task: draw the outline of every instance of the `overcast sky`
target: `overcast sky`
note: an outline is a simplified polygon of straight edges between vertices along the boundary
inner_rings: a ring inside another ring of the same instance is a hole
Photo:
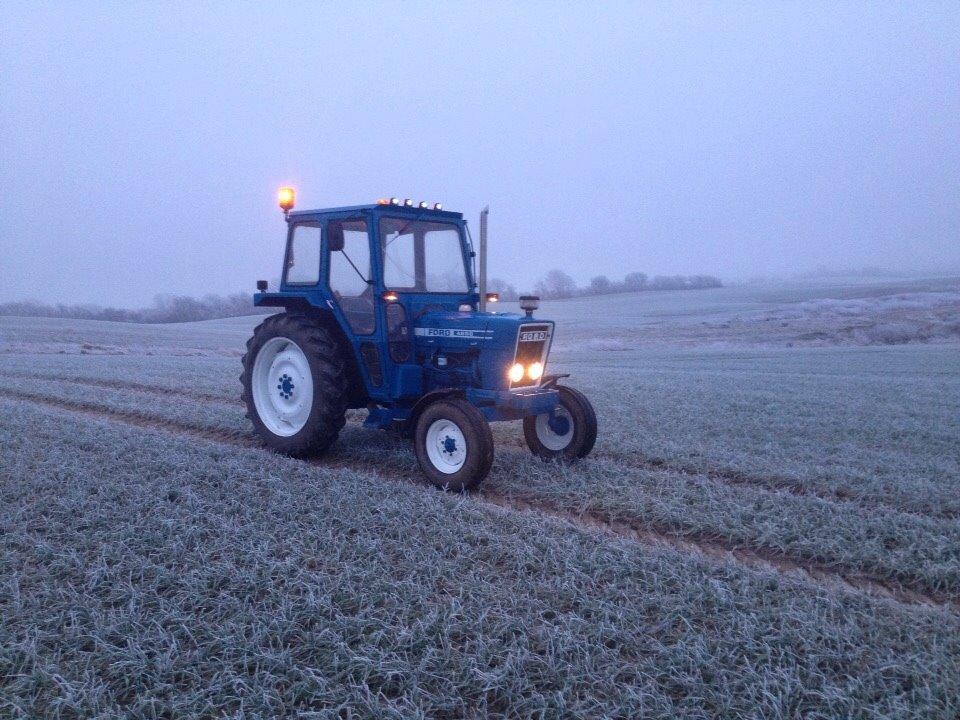
[[[255,278],[279,276],[283,227],[274,192],[283,183],[298,187],[300,208],[366,203],[389,194],[441,202],[473,221],[484,203],[491,204],[491,272],[527,289],[551,267],[562,267],[582,283],[598,273],[713,273],[729,278],[798,272],[812,267],[877,265],[900,269],[960,267],[960,3],[773,3],[490,4],[332,4],[2,3],[0,9],[0,298],[138,306],[161,292],[200,294],[253,288]]]

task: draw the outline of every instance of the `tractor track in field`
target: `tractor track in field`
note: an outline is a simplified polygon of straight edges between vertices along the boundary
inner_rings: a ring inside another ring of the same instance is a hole
[[[696,478],[703,478],[726,485],[750,487],[773,492],[781,492],[800,498],[816,498],[829,502],[851,505],[864,510],[876,510],[907,515],[921,519],[954,521],[960,519],[960,512],[949,510],[935,510],[907,509],[878,500],[867,498],[845,490],[803,487],[788,479],[769,476],[758,476],[732,469],[699,468],[693,465],[674,462],[666,459],[636,454],[626,455],[596,448],[590,457],[608,461],[639,470],[666,471]],[[245,407],[239,397],[235,399],[208,393],[178,390],[150,384],[68,376],[51,375],[44,378],[86,386],[122,390],[130,390],[163,396],[173,396],[195,401],[211,402],[235,409]],[[0,377],[32,379],[37,376],[18,373],[0,373]],[[513,439],[501,439],[500,444],[525,449],[525,445]]]
[[[168,397],[169,396],[178,397],[194,401],[200,401],[221,404],[231,407],[243,406],[241,398],[230,398],[210,393],[182,390],[143,383],[72,376],[44,375],[39,376],[22,373],[0,373],[0,377],[31,380],[42,379],[113,390],[129,390]]]
[[[608,461],[631,469],[670,472],[693,478],[702,478],[725,485],[749,487],[772,492],[780,492],[799,498],[817,498],[827,502],[854,506],[858,509],[872,511],[876,510],[910,516],[923,520],[935,520],[954,521],[960,519],[960,512],[948,510],[941,511],[933,510],[908,509],[880,501],[867,498],[846,491],[802,487],[784,478],[755,476],[732,469],[708,469],[643,455],[624,455],[596,448],[590,455],[591,459]],[[525,444],[513,440],[500,439],[500,444],[525,449]]]
[[[53,409],[64,410],[95,418],[116,421],[144,429],[164,431],[239,447],[262,447],[250,437],[240,433],[232,433],[226,430],[214,430],[158,417],[145,412],[110,409],[89,402],[51,397],[38,394],[12,391],[0,387],[0,397],[19,402],[27,402]]]
[[[601,451],[596,457],[619,463],[623,463],[639,469],[669,471],[693,477],[703,477],[716,482],[734,486],[743,486],[784,493],[797,497],[814,497],[828,502],[852,505],[868,510],[878,510],[909,515],[917,518],[952,521],[960,518],[960,512],[949,510],[930,510],[908,509],[877,500],[870,499],[842,489],[811,488],[803,487],[788,479],[772,476],[761,477],[733,469],[708,469],[648,456],[625,458],[612,453]]]
[[[498,492],[489,486],[470,496],[471,501],[492,511],[522,513],[565,523],[580,530],[658,549],[670,549],[711,562],[733,563],[751,569],[772,572],[802,581],[809,585],[883,599],[902,606],[931,608],[955,614],[960,613],[960,599],[945,594],[920,590],[853,570],[842,570],[817,562],[792,558],[778,553],[749,548],[702,535],[678,535],[669,528],[617,520],[597,510],[574,512],[536,498]],[[247,449],[264,449],[251,435],[202,428],[137,412],[107,409],[89,403],[14,392],[0,388],[0,397],[96,419],[118,422],[146,430],[169,433]],[[356,467],[355,463],[332,459],[306,461],[320,468],[360,470],[380,476],[379,471]],[[424,485],[413,473],[399,472],[403,480]]]
[[[799,560],[783,555],[696,535],[675,535],[670,528],[630,523],[613,519],[596,510],[579,513],[555,507],[538,499],[481,491],[481,495],[490,503],[513,512],[523,512],[561,520],[580,529],[594,530],[605,535],[648,546],[663,547],[708,560],[726,562],[801,579],[808,584],[886,599],[902,605],[919,605],[960,614],[960,600],[938,593],[934,594],[914,589],[852,570],[840,570],[815,561]]]

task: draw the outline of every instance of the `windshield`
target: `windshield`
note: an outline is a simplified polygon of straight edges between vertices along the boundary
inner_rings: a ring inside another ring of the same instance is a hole
[[[442,222],[385,217],[380,219],[380,240],[384,261],[384,285],[390,289],[423,292],[469,292],[459,227],[455,224]]]

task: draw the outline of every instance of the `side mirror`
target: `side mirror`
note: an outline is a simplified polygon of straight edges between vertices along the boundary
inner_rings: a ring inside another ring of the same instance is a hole
[[[327,233],[328,248],[330,252],[342,251],[344,247],[344,233],[342,224],[337,222],[328,224]]]
[[[265,280],[256,280],[256,287],[259,292],[266,292],[268,288],[268,282]]]

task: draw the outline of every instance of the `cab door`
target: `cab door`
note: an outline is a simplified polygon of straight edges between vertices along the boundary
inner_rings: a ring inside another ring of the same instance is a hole
[[[368,219],[363,216],[327,218],[325,225],[325,277],[333,308],[346,330],[358,360],[368,392],[374,398],[382,398],[384,390],[384,365],[379,348],[382,343],[377,321],[377,298],[375,298],[374,265],[372,260]]]

